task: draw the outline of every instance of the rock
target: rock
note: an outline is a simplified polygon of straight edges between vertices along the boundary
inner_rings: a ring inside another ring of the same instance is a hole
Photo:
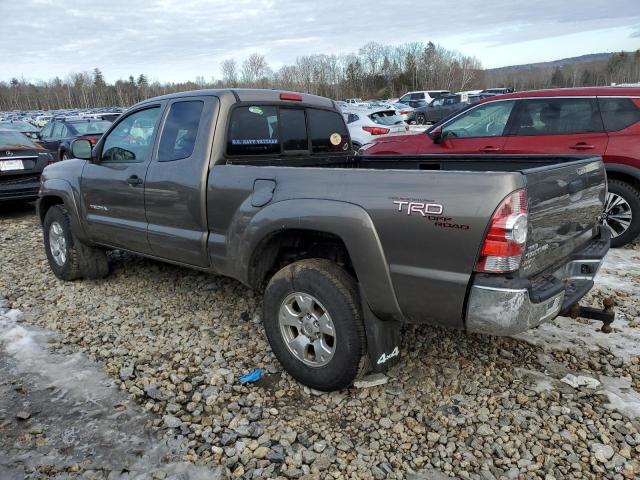
[[[16,418],[23,421],[28,419],[31,417],[31,413],[26,411],[20,411],[16,413]]]
[[[601,463],[605,463],[614,456],[614,451],[611,446],[597,443],[593,443],[590,447],[591,452],[592,452],[594,457],[597,461]]]
[[[364,388],[368,388],[380,385],[386,384],[388,381],[388,377],[381,373],[374,373],[376,374],[371,374],[364,377],[354,382],[354,386],[359,389]]]
[[[164,398],[160,391],[155,385],[149,384],[144,387],[144,391],[146,395],[155,400],[162,401]]]
[[[273,450],[271,450],[266,454],[266,459],[274,463],[283,463],[285,458],[284,454],[281,452]]]
[[[382,417],[379,422],[380,426],[386,429],[387,429],[391,428],[393,424],[390,418],[386,417]]]
[[[125,381],[133,377],[134,370],[134,366],[127,366],[121,368],[119,374],[121,381]]]
[[[259,447],[253,452],[253,456],[258,459],[264,459],[267,455],[269,453],[270,449],[267,447],[261,446],[263,447]]]
[[[318,453],[322,453],[326,448],[327,447],[327,443],[323,440],[319,440],[321,441],[318,441],[313,444],[313,450]]]
[[[163,416],[164,425],[165,424],[167,428],[178,428],[182,425],[182,421],[178,418],[172,415],[167,415]]]
[[[485,436],[489,436],[493,434],[494,433],[492,429],[486,424],[482,424],[477,428],[476,432],[478,435]]]

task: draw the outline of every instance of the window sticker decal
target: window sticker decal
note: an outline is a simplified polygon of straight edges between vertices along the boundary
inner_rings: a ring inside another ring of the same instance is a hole
[[[232,145],[271,145],[278,144],[278,139],[266,138],[264,139],[232,139],[231,141]]]
[[[263,113],[263,109],[258,106],[250,106],[249,109],[250,112],[255,114],[262,115]]]

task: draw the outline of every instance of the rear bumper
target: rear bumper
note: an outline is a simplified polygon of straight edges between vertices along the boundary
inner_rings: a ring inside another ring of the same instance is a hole
[[[37,198],[40,185],[40,174],[36,175],[32,175],[24,178],[18,178],[7,181],[0,179],[0,201],[23,200]]]
[[[495,335],[512,335],[526,331],[552,319],[578,302],[593,286],[593,279],[598,271],[609,247],[610,237],[608,230],[600,229],[600,236],[593,239],[584,247],[572,255],[565,264],[532,280],[514,279],[491,276],[475,276],[468,297],[465,322],[467,331]]]

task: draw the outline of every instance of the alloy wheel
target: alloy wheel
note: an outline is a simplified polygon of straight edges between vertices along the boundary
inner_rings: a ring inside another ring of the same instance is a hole
[[[295,292],[290,294],[282,301],[279,312],[278,320],[282,337],[290,353],[305,364],[312,367],[321,367],[330,362],[335,352],[336,344],[336,337],[335,328],[330,315],[318,299],[306,293]]]

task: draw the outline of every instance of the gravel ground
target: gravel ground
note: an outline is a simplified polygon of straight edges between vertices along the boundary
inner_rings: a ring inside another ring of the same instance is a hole
[[[282,371],[268,347],[260,322],[260,296],[237,282],[119,253],[111,254],[112,274],[103,281],[59,282],[48,269],[43,249],[41,231],[30,207],[16,207],[0,214],[0,298],[26,314],[24,323],[5,321],[5,325],[31,325],[57,333],[46,340],[52,355],[68,355],[77,352],[107,375],[140,412],[139,427],[159,443],[176,442],[184,447],[181,460],[213,469],[220,466],[231,478],[462,478],[619,479],[640,477],[640,244],[612,253],[588,302],[597,304],[605,294],[614,296],[619,306],[613,335],[598,333],[596,323],[563,319],[514,338],[493,338],[412,325],[403,333],[402,362],[387,373],[386,384],[322,395],[303,387]],[[34,478],[59,475],[128,478],[129,461],[123,457],[122,474],[92,469],[78,459],[51,472],[24,462],[25,455],[35,455],[43,445],[15,440],[13,434],[47,416],[45,411],[31,412],[28,400],[23,406],[32,417],[25,421],[17,419],[15,410],[0,408],[0,451],[10,452],[2,461],[9,468],[23,467]],[[241,385],[238,378],[257,367],[268,372],[257,384]],[[5,336],[0,352],[15,351]],[[1,395],[11,380],[0,376]]]

